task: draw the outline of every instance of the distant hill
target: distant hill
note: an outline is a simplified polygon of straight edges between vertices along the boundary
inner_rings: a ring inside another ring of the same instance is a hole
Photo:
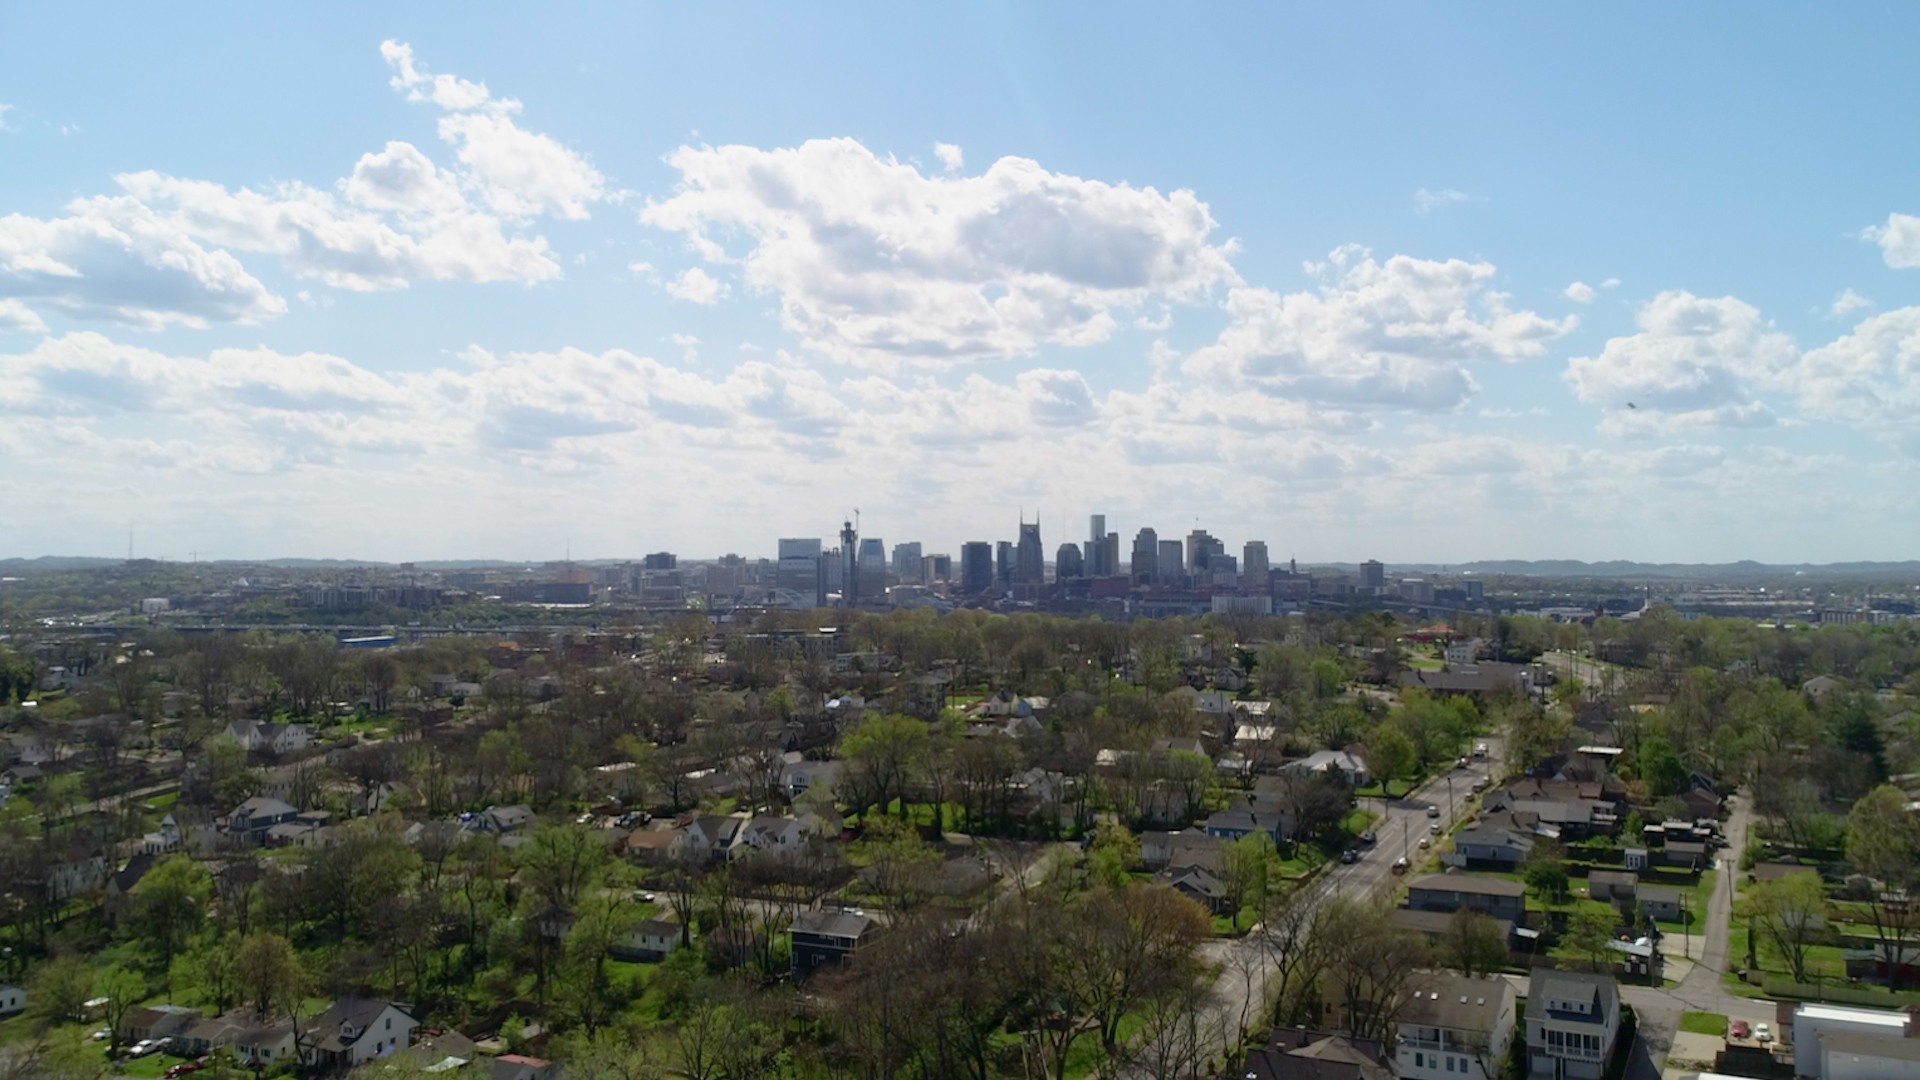
[[[1797,575],[1830,578],[1920,579],[1920,561],[1880,562],[1853,562],[1826,564],[1766,564],[1748,560],[1719,564],[1644,563],[1618,560],[1594,562],[1575,560],[1491,560],[1465,563],[1449,568],[1455,572],[1468,572],[1478,575],[1499,575],[1556,578],[1666,578],[1732,580],[1747,578],[1777,578]]]

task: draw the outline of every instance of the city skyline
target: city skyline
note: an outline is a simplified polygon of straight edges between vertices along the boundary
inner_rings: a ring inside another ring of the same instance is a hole
[[[459,8],[346,6],[197,25],[170,12],[16,8],[1,14],[0,221],[0,557],[124,552],[184,558],[548,559],[761,550],[781,536],[827,536],[860,506],[873,533],[949,554],[1039,509],[1048,558],[1105,512],[1128,560],[1137,527],[1266,541],[1272,561],[1454,563],[1484,558],[1809,563],[1905,559],[1920,528],[1919,149],[1896,137],[1920,111],[1903,52],[1920,10],[1646,9],[1630,20],[1577,10],[1224,7],[1199,13],[1090,7],[868,12],[575,9],[465,20]]]

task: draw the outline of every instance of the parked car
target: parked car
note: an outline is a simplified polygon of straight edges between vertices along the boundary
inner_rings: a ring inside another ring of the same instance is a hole
[[[1418,845],[1422,849],[1429,849],[1431,846],[1431,837],[1422,837]]]
[[[1404,874],[1409,867],[1409,861],[1404,855],[1395,860],[1391,868],[1392,872],[1396,874]]]
[[[1360,838],[1360,842],[1365,845],[1373,845],[1376,841],[1376,837],[1374,832],[1370,830],[1361,834]]]
[[[1772,1035],[1769,1026],[1766,1022],[1756,1023],[1754,1031],[1756,1040],[1761,1043],[1768,1043],[1772,1041]]]
[[[1730,1023],[1729,1032],[1730,1037],[1740,1039],[1748,1038],[1751,1033],[1751,1028],[1745,1020],[1735,1020]]]
[[[1440,808],[1436,805],[1428,805],[1426,812],[1426,816],[1430,818],[1438,818],[1440,815]]]
[[[1344,864],[1354,864],[1357,860],[1358,856],[1356,851],[1352,849],[1348,849],[1342,852],[1341,861]]]

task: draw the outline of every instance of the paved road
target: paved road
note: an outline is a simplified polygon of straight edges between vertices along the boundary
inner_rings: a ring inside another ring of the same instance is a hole
[[[1309,898],[1316,902],[1334,894],[1360,897],[1384,895],[1399,879],[1391,872],[1394,860],[1408,854],[1416,873],[1424,857],[1432,853],[1417,846],[1435,820],[1447,831],[1473,811],[1473,783],[1488,776],[1500,750],[1495,739],[1490,742],[1490,757],[1444,772],[1408,794],[1386,801],[1383,815],[1373,826],[1378,840],[1353,864],[1334,863],[1324,868],[1309,886]],[[1200,1057],[1220,1059],[1233,1052],[1248,1027],[1262,1027],[1272,962],[1262,948],[1257,932],[1243,938],[1212,940],[1202,951],[1220,970],[1197,1027],[1202,1044]],[[1136,1068],[1121,1071],[1130,1080],[1147,1077],[1146,1069]],[[1366,807],[1382,814],[1381,800],[1368,798]],[[1428,817],[1429,806],[1439,809],[1438,818]]]

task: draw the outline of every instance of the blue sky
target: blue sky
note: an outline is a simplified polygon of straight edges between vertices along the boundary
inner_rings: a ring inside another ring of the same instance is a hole
[[[1920,186],[1910,8],[1221,5],[1194,12],[1121,5],[906,6],[200,7],[193,12],[18,5],[0,12],[0,529],[0,555],[116,552],[131,520],[147,555],[415,557],[769,553],[777,535],[823,535],[857,505],[871,534],[955,551],[962,540],[1010,538],[1019,513],[1041,513],[1049,542],[1079,538],[1092,511],[1120,530],[1207,528],[1310,560],[1456,561],[1487,556],[1809,561],[1907,557],[1920,530]]]

